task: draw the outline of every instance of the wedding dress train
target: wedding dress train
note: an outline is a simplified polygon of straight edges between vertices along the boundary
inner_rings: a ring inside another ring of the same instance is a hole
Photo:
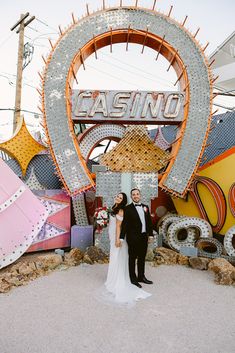
[[[118,215],[115,216],[110,216],[109,228],[110,250],[109,268],[108,269],[107,279],[105,283],[106,288],[112,295],[115,302],[120,303],[127,303],[131,304],[140,299],[144,299],[152,295],[134,285],[130,281],[128,263],[128,246],[125,238],[121,247],[115,247],[116,221],[116,217],[119,221],[123,219]]]

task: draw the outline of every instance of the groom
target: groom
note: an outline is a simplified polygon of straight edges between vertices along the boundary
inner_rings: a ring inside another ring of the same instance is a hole
[[[153,228],[151,218],[148,207],[140,202],[141,200],[141,194],[139,189],[135,188],[131,190],[131,196],[133,203],[129,204],[124,210],[124,218],[122,223],[122,227],[120,237],[120,241],[124,241],[125,235],[128,244],[129,260],[129,269],[130,279],[132,283],[140,288],[142,287],[139,282],[142,282],[148,284],[154,283],[145,277],[145,259],[147,251],[148,243],[148,237],[153,238]],[[136,259],[137,263],[138,277],[136,275],[135,271]]]

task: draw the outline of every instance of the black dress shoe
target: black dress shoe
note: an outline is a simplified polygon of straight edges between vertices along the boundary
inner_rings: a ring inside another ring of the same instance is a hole
[[[137,282],[131,282],[132,284],[138,286],[136,287],[142,288],[142,286]]]
[[[141,279],[138,278],[138,281],[146,284],[153,284],[153,281],[149,280],[145,277],[144,277]]]

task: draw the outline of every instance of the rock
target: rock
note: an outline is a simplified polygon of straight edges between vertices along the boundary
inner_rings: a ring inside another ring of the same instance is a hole
[[[25,263],[20,261],[18,262],[17,263],[13,265],[8,267],[9,271],[9,272],[13,274],[14,273],[15,275],[19,273],[19,268],[21,265],[25,265],[23,264]]]
[[[176,264],[188,266],[189,265],[189,261],[187,256],[182,255],[175,251],[164,247],[158,247],[153,250],[154,255],[153,264],[155,266],[157,266],[163,264],[172,265]]]
[[[178,264],[181,265],[188,266],[189,264],[189,258],[187,256],[180,254],[178,254]]]
[[[9,283],[12,286],[20,286],[25,284],[28,283],[28,279],[23,276],[24,275],[19,274],[15,276],[11,276],[11,274],[7,274],[4,279],[5,279],[5,281]]]
[[[207,270],[208,268],[208,264],[209,264],[211,260],[207,258],[201,257],[190,257],[189,259],[189,263],[192,268],[202,270]]]
[[[159,256],[155,256],[154,259],[155,260],[151,262],[151,265],[154,267],[156,267],[165,263],[163,257]]]
[[[6,272],[12,276],[17,276],[19,274],[18,269],[16,270],[15,268],[13,271],[10,269],[9,268],[9,272]]]
[[[61,255],[50,254],[52,255],[38,255],[34,263],[31,259],[31,261],[19,261],[14,264],[10,266],[4,271],[0,277],[0,293],[4,293],[8,292],[11,288],[27,284],[31,280],[33,280],[40,276],[42,276],[46,274],[50,271],[55,269],[63,263]]]
[[[8,281],[10,281],[12,277],[11,273],[5,273],[1,276],[2,280],[3,280],[3,279],[9,283],[11,283]],[[16,276],[18,275],[17,273]]]
[[[153,250],[154,254],[154,262],[156,262],[158,264],[166,264],[170,265],[177,264],[179,255],[178,253],[170,249],[169,249],[162,247],[158,247]]]
[[[72,248],[70,252],[65,254],[65,258],[64,263],[69,266],[76,266],[80,264],[82,262],[84,254],[79,248]]]
[[[35,273],[36,275],[36,269],[37,271],[35,264],[36,263],[30,262],[28,263],[24,263],[19,266],[18,269],[19,274],[23,274],[22,275],[30,277],[34,275]]]
[[[91,265],[94,263],[88,255],[89,254],[85,254],[83,258],[83,262]]]
[[[63,262],[62,256],[61,255],[53,254],[51,255],[47,255],[39,257],[35,262],[36,267],[39,275],[40,274],[45,274],[45,272],[55,269],[58,266]]]
[[[215,275],[215,282],[222,285],[230,285],[235,284],[235,267],[232,265],[226,260],[222,258],[218,258],[213,260],[209,263],[208,269],[216,274]]]
[[[69,269],[69,267],[71,266],[62,264],[60,265],[55,269],[59,271],[64,271]]]
[[[11,284],[4,279],[4,277],[0,277],[0,293],[5,293],[10,292],[8,291],[12,288],[12,284]]]
[[[153,261],[154,259],[154,254],[153,249],[148,249],[145,260],[148,261]]]
[[[99,263],[101,264],[108,263],[108,256],[99,248],[95,246],[92,246],[86,249],[84,256],[83,261],[87,263]]]

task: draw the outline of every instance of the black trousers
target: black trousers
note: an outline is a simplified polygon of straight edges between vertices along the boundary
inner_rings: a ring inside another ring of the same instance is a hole
[[[139,235],[135,242],[128,242],[129,262],[129,270],[130,278],[131,282],[135,282],[139,279],[142,279],[145,274],[145,259],[147,251],[148,244],[148,240],[146,235]],[[136,270],[135,272],[136,265],[136,261],[137,263],[137,269],[138,273],[136,277]]]

